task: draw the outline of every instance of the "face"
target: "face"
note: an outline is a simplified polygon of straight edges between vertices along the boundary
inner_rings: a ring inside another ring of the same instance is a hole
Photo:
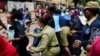
[[[91,12],[89,10],[85,10],[84,12],[85,16],[87,19],[87,20],[91,20],[90,19]]]
[[[74,10],[72,10],[68,13],[72,16],[74,14]]]

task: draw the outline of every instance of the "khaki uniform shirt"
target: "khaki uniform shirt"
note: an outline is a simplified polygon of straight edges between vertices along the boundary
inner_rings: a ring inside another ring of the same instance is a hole
[[[58,55],[60,51],[60,47],[59,46],[57,47],[48,47],[51,46],[59,45],[56,35],[54,31],[51,27],[47,25],[47,27],[46,25],[40,34],[31,34],[32,36],[39,37],[41,36],[42,38],[41,45],[37,47],[35,47],[34,46],[33,51],[37,52],[41,52],[42,51],[43,52],[42,56],[57,56]]]

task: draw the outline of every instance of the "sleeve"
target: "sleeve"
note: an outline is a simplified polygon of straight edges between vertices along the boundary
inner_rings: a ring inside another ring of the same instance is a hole
[[[84,47],[86,47],[86,45],[90,43],[89,41],[90,37],[90,33],[89,29],[85,28],[87,29],[83,28],[81,35],[82,33],[81,37],[82,35],[81,39],[83,48]]]
[[[88,46],[88,41],[86,40],[82,40],[82,44],[85,48],[86,46],[87,44]]]
[[[34,47],[32,48],[34,52],[38,52],[43,51],[47,48],[49,41],[50,41],[49,38],[46,34],[43,34],[42,38],[42,42],[40,46],[36,47]]]
[[[42,35],[42,31],[41,33],[28,33],[29,36],[34,36],[32,37],[38,38]]]
[[[88,46],[89,42],[88,39],[89,41],[89,36],[84,36],[82,35],[81,39],[82,43],[82,45],[85,49],[87,44]],[[86,37],[87,37],[87,38],[86,39]]]

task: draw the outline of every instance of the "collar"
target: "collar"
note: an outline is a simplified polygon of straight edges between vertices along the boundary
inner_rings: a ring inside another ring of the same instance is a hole
[[[44,30],[49,27],[47,26],[49,25],[46,25],[43,30]]]
[[[87,24],[90,25],[95,21],[98,15],[94,16],[96,17],[91,18],[91,20],[87,21]]]

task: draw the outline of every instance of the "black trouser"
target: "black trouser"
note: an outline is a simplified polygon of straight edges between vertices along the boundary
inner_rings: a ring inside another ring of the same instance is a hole
[[[56,35],[59,43],[60,45],[60,41],[61,35],[60,37],[60,32],[56,32]]]
[[[20,56],[31,56],[26,49],[27,48],[23,46],[23,48],[21,45],[21,47],[17,49],[17,51],[19,55]]]
[[[81,52],[81,46],[77,48],[75,48],[72,46],[75,40],[80,40],[81,38],[82,37],[78,34],[76,33],[72,36],[68,36],[69,48],[72,55],[74,55],[79,56]]]
[[[27,51],[27,49],[26,48],[29,42],[28,38],[24,37],[26,38],[22,39],[22,41],[15,42],[17,41],[11,43],[15,46],[15,47],[19,55],[20,56],[31,56]]]

